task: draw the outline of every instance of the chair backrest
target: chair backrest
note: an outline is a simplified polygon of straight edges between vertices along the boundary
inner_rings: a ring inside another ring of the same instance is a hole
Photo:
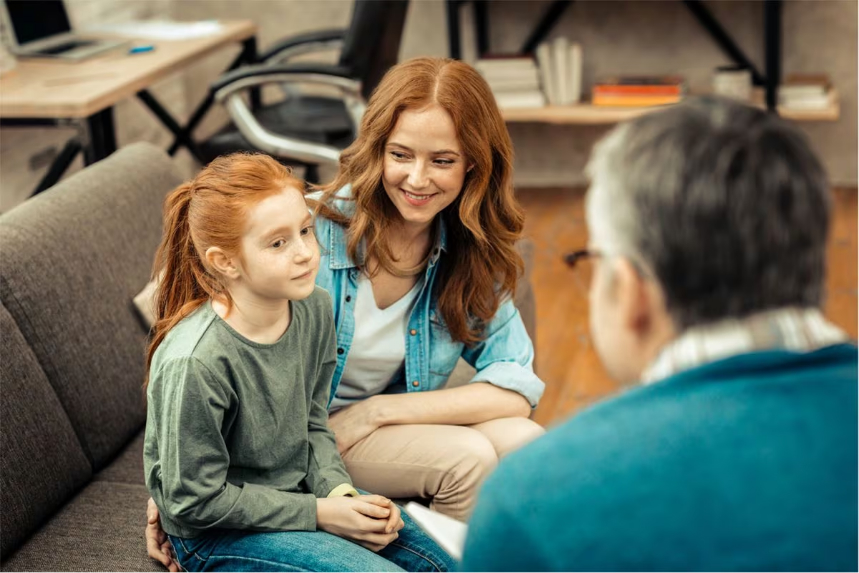
[[[352,75],[362,81],[362,94],[367,99],[388,70],[397,63],[400,45],[408,4],[408,0],[355,0],[351,22],[342,49],[339,63],[353,71]]]

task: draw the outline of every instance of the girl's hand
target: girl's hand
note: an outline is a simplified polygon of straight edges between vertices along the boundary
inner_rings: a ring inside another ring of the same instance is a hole
[[[153,499],[151,497],[148,501],[147,512],[147,526],[145,532],[148,556],[158,561],[167,568],[170,572],[179,572],[178,564],[172,558],[172,549],[169,541],[164,531],[161,527],[158,509]]]
[[[341,455],[357,443],[382,426],[374,406],[375,400],[371,397],[341,409],[329,416],[329,428],[334,432],[338,450]]]
[[[317,499],[317,528],[332,534],[351,540],[372,551],[378,552],[398,537],[397,530],[388,530],[392,511],[386,504],[393,505],[390,501],[380,496],[362,496],[358,498],[342,497]],[[367,498],[379,498],[368,502]]]
[[[382,496],[369,494],[354,498],[361,500],[390,509],[391,513],[387,521],[386,533],[393,532],[399,532],[404,526],[404,522],[401,517],[401,513],[399,507],[392,501]]]

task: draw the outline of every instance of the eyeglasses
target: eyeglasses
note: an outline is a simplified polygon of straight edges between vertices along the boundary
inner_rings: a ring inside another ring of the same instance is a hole
[[[573,269],[584,266],[580,263],[589,262],[594,258],[606,256],[603,251],[592,249],[580,249],[564,255],[564,261],[569,267]],[[637,274],[643,279],[647,279],[650,275],[642,264],[637,261],[632,259],[628,259]],[[592,265],[583,265],[588,267],[587,272],[589,279],[591,270],[589,267]]]
[[[569,253],[564,256],[564,261],[573,271],[573,277],[572,284],[581,297],[587,297],[590,289],[590,286],[593,275],[593,265],[590,263],[596,258],[603,255],[600,251],[589,249],[581,249]]]
[[[603,255],[600,251],[589,249],[582,249],[571,252],[565,255],[564,258],[565,263],[571,268],[575,268],[577,264],[585,260],[601,256]]]

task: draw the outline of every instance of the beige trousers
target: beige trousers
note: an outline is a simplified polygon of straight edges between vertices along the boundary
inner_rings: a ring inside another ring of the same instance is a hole
[[[383,426],[350,448],[342,457],[355,487],[391,498],[430,498],[430,508],[466,522],[474,506],[479,488],[485,478],[496,466],[500,458],[543,434],[544,428],[526,418],[503,418],[468,426],[440,425],[399,425]]]

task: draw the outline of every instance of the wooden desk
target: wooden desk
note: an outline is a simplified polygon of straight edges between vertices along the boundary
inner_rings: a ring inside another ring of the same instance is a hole
[[[128,45],[77,63],[52,60],[20,60],[15,68],[0,77],[0,126],[81,126],[81,133],[67,144],[37,188],[36,193],[54,184],[79,152],[83,151],[86,163],[90,164],[107,156],[117,148],[113,122],[113,105],[132,95],[137,95],[177,137],[169,151],[172,156],[182,145],[198,155],[190,134],[211,106],[214,98],[210,94],[192,116],[187,126],[181,127],[147,90],[149,86],[231,43],[241,42],[244,48],[229,69],[256,62],[256,25],[250,21],[224,21],[218,34],[184,40],[149,40],[142,38],[133,42],[155,45],[152,52],[128,55]]]

